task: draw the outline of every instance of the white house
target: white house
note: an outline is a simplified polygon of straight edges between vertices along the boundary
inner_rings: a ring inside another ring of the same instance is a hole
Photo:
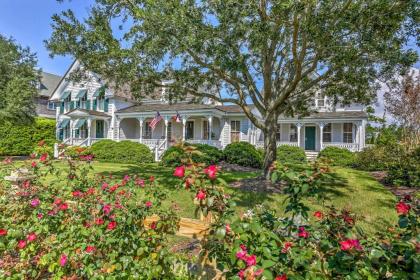
[[[89,74],[91,78],[82,83],[74,83],[67,80],[68,75],[81,65],[76,61],[71,66],[53,93],[50,100],[57,103],[56,115],[57,123],[57,137],[66,144],[88,146],[102,139],[111,139],[116,141],[129,140],[145,144],[155,151],[158,158],[166,148],[176,141],[184,140],[190,143],[203,143],[222,148],[233,141],[246,141],[258,147],[263,147],[263,136],[260,130],[254,126],[242,111],[239,106],[218,104],[206,100],[198,104],[187,100],[173,104],[168,103],[165,99],[165,94],[163,90],[155,94],[154,98],[145,99],[140,102],[133,100],[129,91],[104,87],[104,82],[93,73]],[[301,118],[279,117],[277,135],[278,145],[289,145],[301,147],[307,151],[318,151],[329,146],[343,147],[353,151],[361,150],[365,145],[365,127],[367,120],[367,115],[363,110],[363,106],[356,104],[345,107],[333,107],[324,96],[313,101],[317,112],[307,117]],[[163,118],[153,130],[149,125],[158,112]],[[176,122],[177,113],[182,117]]]

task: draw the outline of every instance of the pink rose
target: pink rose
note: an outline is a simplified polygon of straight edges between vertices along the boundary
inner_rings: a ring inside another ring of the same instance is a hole
[[[244,261],[246,260],[247,252],[246,250],[241,250],[236,253],[236,257],[241,260],[245,260]]]
[[[30,243],[31,242],[37,239],[37,235],[34,233],[30,233],[27,237],[27,239]]]
[[[85,252],[87,253],[91,253],[95,251],[97,249],[93,246],[90,246],[90,245],[86,247]]]
[[[309,232],[306,231],[304,227],[299,227],[299,229],[298,236],[306,239],[307,238],[309,237]]]
[[[103,211],[107,216],[111,211],[111,205],[109,204],[107,204],[103,206]]]
[[[204,200],[206,197],[206,193],[202,190],[198,190],[200,191],[196,194],[196,198],[199,200]]]
[[[410,212],[411,207],[410,205],[405,203],[401,201],[396,205],[396,210],[399,216],[400,215],[404,215],[408,214],[409,210]]]
[[[60,266],[64,267],[66,264],[68,259],[67,255],[63,254],[60,256],[60,258],[59,263],[60,261]]]
[[[176,177],[183,178],[185,174],[185,167],[183,166],[178,166],[180,167],[176,167],[174,173],[172,174]]]
[[[145,207],[148,208],[152,207],[152,202],[150,201],[146,201],[145,203]]]
[[[205,170],[204,168],[204,173],[207,174],[208,178],[212,180],[216,179],[217,177],[217,169],[218,169],[216,165],[212,165],[208,166]]]
[[[26,246],[26,241],[24,240],[19,240],[18,243],[18,245],[17,245],[19,249],[24,249]]]
[[[246,260],[247,266],[252,266],[256,265],[256,255],[249,255],[251,256],[247,256],[245,262]]]
[[[35,207],[39,206],[40,202],[41,201],[37,198],[36,198],[34,199],[30,202],[30,203],[32,207]]]

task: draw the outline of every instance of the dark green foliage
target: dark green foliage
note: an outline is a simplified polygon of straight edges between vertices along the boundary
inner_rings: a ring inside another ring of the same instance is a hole
[[[91,150],[96,160],[108,162],[123,163],[131,163],[135,164],[144,163],[149,163],[153,162],[153,154],[150,150],[146,145],[129,141],[125,141],[117,142],[110,140],[105,139],[95,143],[91,146]]]
[[[357,153],[355,159],[354,167],[364,170],[369,171],[379,171],[386,170],[391,163],[395,161],[395,159],[399,157],[404,153],[401,147],[395,143],[391,145],[374,145],[376,146],[366,148],[362,151]]]
[[[277,159],[281,164],[288,163],[297,164],[302,163],[306,163],[307,161],[305,153],[303,149],[299,147],[297,147],[286,145],[282,145],[277,148]]]
[[[37,118],[33,124],[25,125],[19,125],[8,123],[3,123],[0,127],[0,155],[28,155],[32,153],[40,141],[44,139],[46,146],[52,146],[56,142],[55,129],[55,120],[47,119]]]
[[[412,153],[402,154],[404,155],[398,158],[388,166],[388,171],[386,179],[386,182],[397,186],[420,187],[420,146]]]
[[[37,63],[35,54],[32,54],[28,48],[23,48],[11,39],[7,39],[0,34],[0,124],[7,122],[26,124],[32,123],[36,114],[33,99],[36,95],[37,91],[36,85],[40,78],[39,73],[36,69]]]
[[[327,147],[321,151],[318,156],[319,158],[323,157],[331,160],[331,164],[333,165],[340,166],[353,166],[355,161],[356,157],[355,153],[352,152],[347,149],[343,148],[335,147]]]
[[[241,166],[245,166],[257,168],[261,168],[262,164],[262,158],[261,153],[257,151],[257,150],[252,144],[245,142],[235,142],[226,146],[223,152],[224,158],[227,162],[233,164],[237,164]]]
[[[196,147],[196,150],[200,153],[193,153],[192,160],[197,163],[203,163],[207,165],[216,164],[223,158],[223,152],[217,148],[206,144],[194,144],[190,146]],[[178,166],[182,164],[182,159],[185,158],[185,153],[181,148],[176,146],[172,146],[165,151],[161,159],[161,163],[166,166]],[[191,145],[185,142],[184,146],[189,146]]]

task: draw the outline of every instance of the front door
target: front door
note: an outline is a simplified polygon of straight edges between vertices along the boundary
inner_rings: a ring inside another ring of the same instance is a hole
[[[305,127],[305,150],[315,150],[315,127]]]
[[[102,120],[96,120],[96,138],[104,138],[104,121]]]

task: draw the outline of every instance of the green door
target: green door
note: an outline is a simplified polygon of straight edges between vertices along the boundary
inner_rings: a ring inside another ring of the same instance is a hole
[[[315,127],[305,127],[305,150],[315,150]]]
[[[102,120],[96,120],[96,138],[104,138],[104,121]]]

